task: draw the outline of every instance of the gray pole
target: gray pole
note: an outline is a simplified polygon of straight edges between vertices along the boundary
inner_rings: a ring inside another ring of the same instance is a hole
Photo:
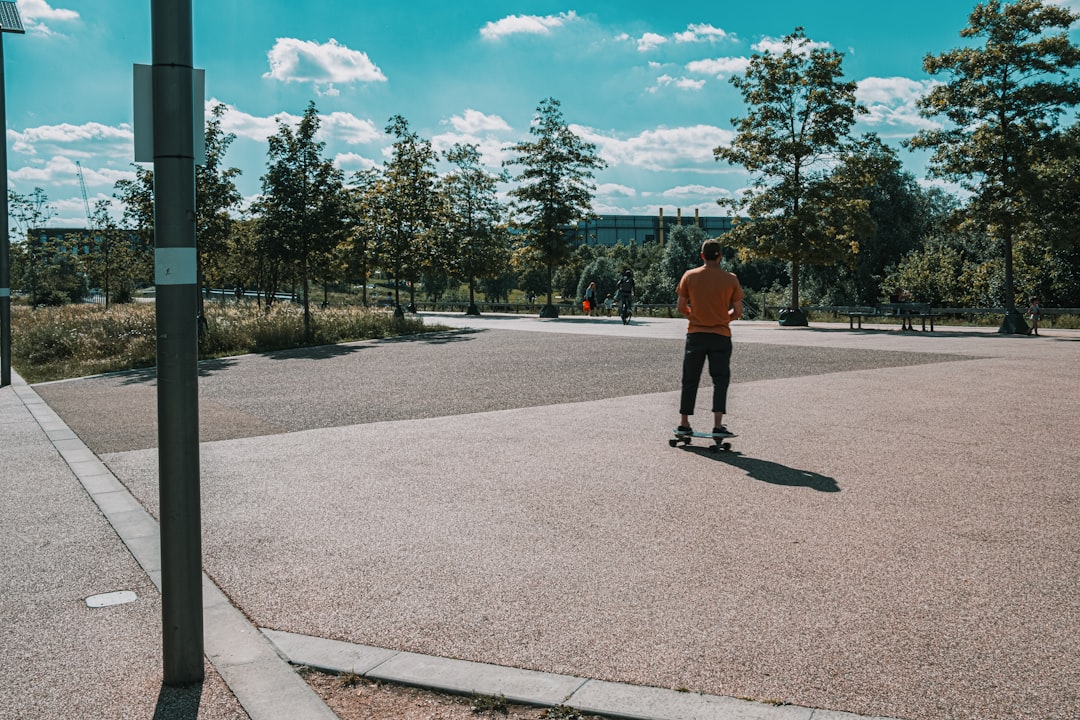
[[[197,369],[198,351],[195,222],[195,171],[193,147],[192,17],[191,0],[151,0],[152,41],[153,133],[155,212],[155,262],[157,345],[157,391],[164,681],[166,685],[180,685],[204,680]]]
[[[9,248],[9,236],[7,168],[6,113],[2,33],[0,31],[0,129],[3,133],[3,138],[0,144],[0,176],[3,180],[3,196],[0,209],[0,387],[11,385],[11,310]]]

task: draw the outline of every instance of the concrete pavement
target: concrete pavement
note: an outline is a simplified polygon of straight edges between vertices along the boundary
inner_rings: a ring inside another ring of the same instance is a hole
[[[229,601],[272,638],[300,638],[305,653],[327,641],[419,660],[433,678],[457,662],[477,673],[536,672],[548,683],[571,678],[620,699],[606,711],[632,717],[826,717],[824,710],[890,717],[1077,718],[1077,658],[1075,585],[1077,580],[1075,374],[1078,333],[1048,330],[1044,338],[1003,338],[989,331],[851,332],[838,326],[791,330],[754,322],[738,324],[730,425],[739,435],[734,454],[714,456],[665,444],[674,419],[681,321],[562,320],[442,318],[477,330],[424,340],[356,344],[332,350],[253,356],[206,364],[201,379],[205,568]],[[61,506],[110,533],[55,455],[71,437],[38,435],[27,422],[39,393],[93,451],[91,455],[151,514],[156,514],[154,437],[145,432],[153,378],[135,374],[0,390],[4,423],[25,438],[26,484],[60,476],[63,495],[11,509],[14,536],[40,539],[17,555],[38,554],[55,530],[41,509]],[[107,557],[128,567],[110,587],[138,587],[143,618],[128,634],[139,639],[145,686],[156,700],[154,594],[114,536],[78,563],[93,570]],[[11,646],[32,649],[33,592],[14,600]],[[242,717],[227,689],[220,701],[203,689],[202,710]],[[27,649],[20,662],[60,669],[76,666],[64,652],[35,658]],[[221,673],[250,715],[242,684]],[[44,694],[61,707],[66,694],[61,683]],[[4,494],[27,496],[25,486],[5,485]],[[124,709],[136,706],[105,688]],[[3,705],[20,708],[18,692]]]

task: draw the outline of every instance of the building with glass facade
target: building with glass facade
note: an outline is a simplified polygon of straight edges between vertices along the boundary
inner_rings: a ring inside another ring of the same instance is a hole
[[[661,208],[656,215],[604,215],[578,222],[575,226],[569,226],[564,229],[569,241],[576,245],[584,244],[610,246],[618,244],[639,246],[654,243],[663,244],[672,227],[679,225],[696,225],[702,228],[709,237],[716,237],[730,230],[732,217],[702,216],[696,211],[693,216],[684,216],[678,209],[673,215],[665,214]]]

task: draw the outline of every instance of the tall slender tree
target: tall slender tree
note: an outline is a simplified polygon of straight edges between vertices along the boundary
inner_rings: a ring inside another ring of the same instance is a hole
[[[410,128],[404,117],[395,114],[384,131],[396,137],[391,160],[385,166],[383,176],[383,207],[388,224],[381,235],[381,254],[394,278],[395,315],[404,315],[400,303],[400,285],[403,280],[409,282],[410,308],[415,304],[415,287],[425,260],[424,242],[435,213],[435,185],[437,177],[435,166],[438,157],[429,140],[422,138]]]
[[[866,111],[855,99],[856,83],[842,80],[842,54],[809,40],[801,27],[783,39],[785,50],[777,55],[769,51],[753,56],[744,74],[731,77],[731,83],[740,90],[748,111],[745,117],[732,119],[737,134],[730,145],[714,148],[715,159],[742,166],[754,176],[749,189],[736,201],[719,201],[749,215],[751,222],[736,224],[725,240],[746,249],[752,256],[783,259],[791,264],[791,302],[781,321],[786,325],[806,325],[806,317],[799,308],[799,271],[802,264],[830,263],[853,252],[853,227],[867,211],[867,201],[835,193],[827,176],[851,146],[850,134],[857,115]]]
[[[438,229],[447,239],[451,274],[467,283],[469,291],[468,314],[479,315],[475,301],[475,292],[478,279],[496,276],[508,266],[510,257],[509,237],[502,224],[505,209],[497,196],[498,182],[506,180],[505,172],[498,175],[490,173],[482,166],[482,157],[477,145],[458,143],[449,149],[444,157],[456,167],[440,179],[439,186],[442,213]]]
[[[384,229],[388,224],[383,199],[383,182],[380,170],[372,168],[354,173],[353,184],[349,187],[348,236],[349,251],[347,255],[347,267],[352,276],[360,279],[361,291],[361,301],[364,306],[368,305],[367,281],[378,262],[378,242]]]
[[[983,226],[1004,248],[1004,317],[1000,333],[1027,333],[1027,326],[1016,306],[1013,250],[1015,239],[1045,211],[1039,200],[1048,197],[1045,186],[1047,178],[1036,171],[1059,140],[1058,119],[1067,108],[1080,104],[1080,83],[1073,72],[1080,66],[1080,49],[1069,37],[1070,28],[1080,16],[1059,5],[1045,4],[1039,0],[1017,0],[1011,3],[990,0],[975,7],[960,37],[981,42],[926,57],[922,66],[929,74],[949,77],[920,100],[921,114],[929,118],[944,116],[948,125],[919,132],[908,144],[913,148],[933,150],[929,168],[933,175],[956,181],[973,193],[968,208],[969,217]]]
[[[592,214],[592,197],[595,187],[591,182],[596,171],[607,166],[599,156],[595,144],[582,140],[565,122],[559,101],[549,97],[538,105],[530,131],[534,140],[520,142],[508,148],[517,156],[504,161],[504,165],[518,165],[522,170],[513,178],[518,184],[509,191],[512,210],[516,216],[515,225],[523,232],[524,242],[517,256],[524,265],[534,264],[545,268],[547,276],[547,303],[541,311],[541,317],[558,317],[553,298],[553,278],[555,268],[571,254],[570,241],[562,229]]]
[[[269,166],[262,180],[262,196],[255,206],[260,234],[265,250],[279,258],[292,269],[301,284],[304,313],[305,334],[309,342],[313,335],[310,302],[310,288],[312,271],[322,257],[336,247],[345,230],[345,195],[342,172],[321,155],[326,144],[316,138],[321,123],[314,102],[310,102],[296,129],[279,121],[278,132],[269,138]]]
[[[225,133],[222,128],[222,119],[227,109],[225,105],[219,103],[213,107],[205,128],[206,154],[206,164],[196,167],[196,233],[198,276],[203,286],[223,283],[228,240],[231,234],[235,212],[243,198],[235,184],[235,179],[241,175],[241,169],[224,166],[224,158],[236,136],[231,133]]]

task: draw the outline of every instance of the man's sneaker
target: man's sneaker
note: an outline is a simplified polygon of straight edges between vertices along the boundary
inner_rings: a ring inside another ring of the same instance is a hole
[[[676,429],[676,434],[681,434],[690,435],[693,431],[690,426],[679,425]]]
[[[725,426],[721,425],[721,426],[713,428],[712,433],[713,435],[726,436],[730,436],[734,435]]]

